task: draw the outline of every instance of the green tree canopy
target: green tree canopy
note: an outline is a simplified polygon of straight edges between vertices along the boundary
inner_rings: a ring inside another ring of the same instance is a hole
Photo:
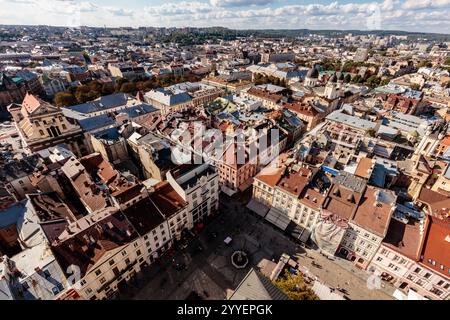
[[[290,298],[293,300],[319,300],[315,294],[305,283],[301,274],[296,274],[296,275],[286,272],[283,277],[281,277],[273,283],[281,290]]]
[[[73,94],[69,92],[60,92],[56,94],[54,98],[54,102],[56,106],[61,107],[71,106],[77,104],[77,100]]]

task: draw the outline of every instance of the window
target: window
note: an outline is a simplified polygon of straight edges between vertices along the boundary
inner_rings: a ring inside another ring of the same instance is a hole
[[[422,270],[420,268],[416,268],[414,271],[414,273],[418,273]]]
[[[444,283],[443,279],[442,281],[441,279],[437,284],[438,286],[442,286]]]
[[[45,135],[43,130],[39,130],[39,134],[42,136],[44,136]]]
[[[122,256],[126,256],[127,253],[126,250],[124,250],[121,252]]]
[[[431,277],[431,273],[427,272],[424,276],[425,278],[429,279]]]
[[[45,277],[46,278],[47,278],[51,277],[51,275],[49,271],[48,270],[44,270],[43,273]]]
[[[134,247],[138,247],[138,242],[135,242],[134,245]]]
[[[62,129],[64,130],[68,129],[67,128],[65,124],[62,124]]]
[[[80,285],[83,286],[87,283],[86,282],[84,279],[80,281]]]
[[[53,287],[52,290],[53,295],[57,295],[60,291],[57,287]]]
[[[90,295],[92,293],[92,289],[91,288],[87,288],[85,291],[87,295]]]
[[[130,260],[128,257],[125,261],[126,264],[129,265],[131,261]]]
[[[150,242],[148,240],[146,243],[147,248],[148,247],[150,247]]]
[[[381,262],[383,260],[380,256],[379,258],[378,256],[377,261]]]
[[[95,275],[98,276],[101,274],[101,270],[99,269],[98,268],[95,272]]]
[[[103,277],[99,279],[100,284],[104,284],[106,281],[107,280]]]
[[[29,288],[29,286],[27,282],[23,282],[22,284],[22,288],[25,290],[28,290]]]
[[[433,288],[429,291],[432,293],[434,293],[434,294],[439,296],[442,295],[443,292],[437,288]]]
[[[137,250],[136,253],[138,256],[142,254],[140,250]]]
[[[148,235],[145,235],[144,238],[144,240],[147,240],[148,239]],[[173,227],[173,222],[172,225]]]
[[[113,259],[109,261],[109,265],[111,266],[114,265],[115,261]]]

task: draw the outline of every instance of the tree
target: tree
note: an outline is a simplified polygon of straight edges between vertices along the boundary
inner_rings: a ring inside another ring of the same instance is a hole
[[[375,87],[379,85],[381,80],[380,78],[375,75],[370,76],[367,80],[367,84],[371,87]]]
[[[413,85],[412,83],[410,87],[412,87],[410,88],[417,91],[420,90],[420,85],[415,83]]]
[[[350,74],[346,74],[346,76],[344,78],[344,82],[346,83],[350,83],[351,81],[351,75]]]
[[[77,100],[73,94],[69,92],[60,92],[56,94],[54,98],[54,103],[57,105],[55,106],[62,107],[71,106],[77,104]]]
[[[364,80],[362,78],[358,73],[352,80],[353,83],[359,83]]]
[[[132,82],[125,82],[127,83],[123,83],[120,89],[120,92],[125,93],[131,93],[136,91],[136,85]]]
[[[287,272],[281,277],[274,282],[274,284],[290,298],[293,300],[319,300],[315,294],[305,283],[301,274],[297,274],[295,275],[291,273]]]
[[[114,85],[110,83],[106,83],[102,85],[101,94],[104,95],[109,95],[113,93],[114,93]]]
[[[421,61],[418,65],[418,68],[427,67],[432,67],[432,63],[431,62],[427,60],[425,60]]]

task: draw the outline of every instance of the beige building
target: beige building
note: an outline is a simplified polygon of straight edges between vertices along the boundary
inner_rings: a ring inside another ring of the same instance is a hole
[[[218,210],[219,182],[219,178],[215,168],[206,163],[201,165],[181,165],[167,173],[167,180],[178,195],[188,204],[187,208],[188,218],[187,216],[188,226],[191,222],[193,226],[203,223],[204,219],[213,214]]]
[[[25,146],[30,152],[34,152],[64,143],[68,146],[73,153],[78,156],[85,154],[87,150],[81,128],[77,124],[71,122],[65,117],[60,109],[32,95],[27,94],[24,99],[22,105],[9,105],[8,110],[12,115],[17,129]]]
[[[380,246],[387,232],[391,217],[395,209],[396,196],[392,191],[376,188],[371,186],[367,186],[357,209],[354,215],[349,222],[349,228],[347,228],[338,250],[338,253],[344,256],[348,259],[354,262],[356,266],[365,270]]]
[[[125,138],[120,135],[117,128],[111,128],[109,129],[103,130],[90,135],[92,147],[94,151],[100,153],[102,157],[112,163],[117,163],[129,158],[128,154],[126,141]]]

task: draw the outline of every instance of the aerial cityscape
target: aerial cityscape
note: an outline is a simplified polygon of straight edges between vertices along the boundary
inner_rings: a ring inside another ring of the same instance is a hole
[[[450,300],[450,19],[450,1],[443,0],[420,3],[408,0],[319,2],[261,0],[131,1],[0,0],[0,300],[173,300],[186,302],[178,314],[208,317],[218,310],[188,308],[196,301],[247,301],[249,309],[236,310],[237,314],[272,315],[270,304],[253,311],[251,301],[296,300]]]

